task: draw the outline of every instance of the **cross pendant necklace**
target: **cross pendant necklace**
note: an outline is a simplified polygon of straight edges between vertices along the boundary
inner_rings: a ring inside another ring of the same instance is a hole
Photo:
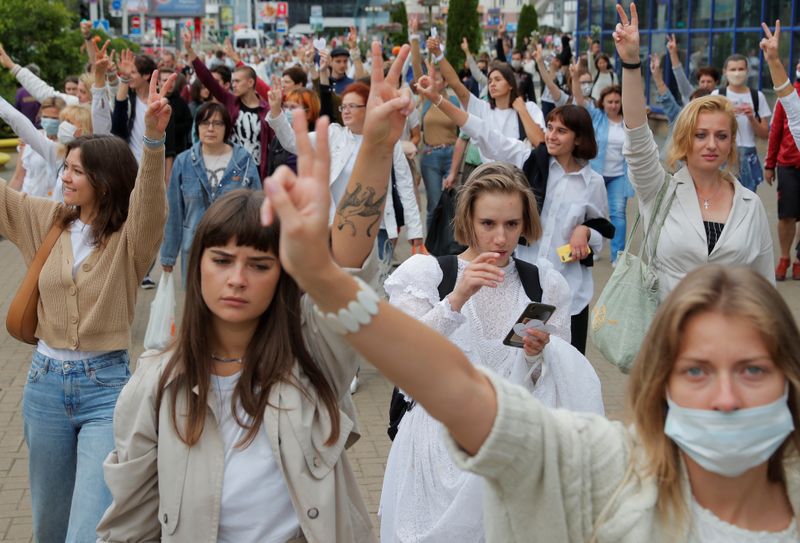
[[[710,204],[708,199],[704,199],[703,204],[704,209],[707,210],[710,208]]]
[[[705,197],[701,195],[697,190],[697,186],[695,185],[696,192],[698,197],[703,200],[703,206],[704,210],[708,210],[711,206],[711,202],[718,194],[721,189],[723,182],[722,180],[718,180],[718,185],[716,190],[714,194],[709,197]]]

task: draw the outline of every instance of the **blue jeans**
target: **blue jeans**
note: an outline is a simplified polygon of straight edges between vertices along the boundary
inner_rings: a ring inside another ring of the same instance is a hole
[[[443,180],[450,172],[453,150],[454,146],[439,148],[422,155],[421,162],[421,172],[426,191],[427,203],[426,209],[427,213],[426,223],[427,227],[426,232],[430,229],[432,215],[441,197]]]
[[[57,542],[87,542],[96,540],[96,526],[113,499],[103,477],[103,461],[114,448],[113,419],[115,405],[120,392],[130,377],[128,352],[120,350],[107,353],[90,359],[65,362],[34,353],[23,396],[24,437],[29,450],[29,468],[34,540],[42,543]]]
[[[626,218],[627,200],[634,195],[633,189],[626,175],[614,177],[604,177],[607,191],[610,219],[615,228],[615,234],[610,247],[611,255],[610,259],[612,263],[616,261],[619,252],[624,250],[626,238]]]
[[[739,163],[740,167],[739,174],[739,181],[744,187],[756,193],[757,186],[763,181],[763,174],[757,152],[755,147],[738,147]]]

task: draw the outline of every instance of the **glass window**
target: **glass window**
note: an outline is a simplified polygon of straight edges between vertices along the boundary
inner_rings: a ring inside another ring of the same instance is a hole
[[[735,5],[734,0],[719,0],[715,2],[714,11],[714,28],[718,29],[727,28],[731,29],[735,27]],[[743,2],[748,2],[752,0],[738,0],[740,4]],[[699,3],[710,4],[712,2],[705,1]]]
[[[670,4],[670,28],[683,29],[687,28],[688,14],[688,2],[682,1],[672,1]]]
[[[791,0],[772,0],[765,4],[765,20],[770,26],[774,25],[775,20],[780,19],[783,25],[784,24],[791,20],[792,4]]]
[[[579,0],[577,4],[578,14],[577,28],[581,31],[589,31],[589,0]]]
[[[590,15],[591,19],[591,25],[595,25],[602,26],[602,18],[603,0],[591,0],[591,11]]]
[[[688,55],[688,63],[690,71],[690,81],[696,81],[696,70],[702,67],[709,65],[708,50],[708,34],[691,34],[690,38],[689,49],[691,51]],[[730,38],[731,34],[725,34]]]
[[[668,3],[663,0],[658,0],[653,7],[653,29],[663,29],[668,28],[667,22],[668,8]]]
[[[691,24],[692,28],[699,28],[706,29],[710,27],[711,9],[711,1],[707,0],[696,1],[692,2],[691,17]],[[721,0],[716,4],[718,5],[730,2],[732,0]],[[730,9],[731,17],[731,24],[733,21],[733,9],[732,5]],[[678,2],[673,2],[673,11],[675,8],[675,4]],[[732,24],[728,26],[733,26]]]
[[[604,4],[603,17],[603,28],[606,30],[613,30],[616,26],[618,19],[616,8],[616,2],[613,0],[605,0]]]
[[[760,26],[761,20],[761,0],[737,0],[738,8],[738,27],[756,27]]]
[[[651,0],[640,0],[636,5],[639,18],[639,29],[650,29],[650,6]],[[630,2],[621,2],[625,8],[626,13],[629,13],[629,8]]]
[[[725,33],[716,33],[713,35],[712,52],[712,60],[711,65],[717,67],[722,73],[725,59],[733,53],[733,38],[732,33]]]

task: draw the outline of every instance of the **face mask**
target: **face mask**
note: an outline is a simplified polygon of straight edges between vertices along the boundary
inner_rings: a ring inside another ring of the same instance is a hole
[[[664,431],[685,453],[706,470],[727,477],[737,477],[746,471],[767,461],[795,428],[787,402],[788,384],[782,397],[773,403],[757,407],[742,409],[728,413],[712,410],[693,409],[680,407],[667,398],[669,408]]]
[[[59,143],[66,145],[75,139],[75,132],[79,129],[74,125],[68,121],[64,121],[59,124],[57,136]]]
[[[40,123],[43,130],[44,128],[45,134],[49,137],[56,136],[58,133],[60,123],[59,119],[53,118],[41,118]]]
[[[283,112],[289,124],[291,124],[293,119],[293,109],[288,109],[288,108],[283,110]]]
[[[593,85],[592,83],[581,83],[580,87],[581,89],[582,95],[585,97],[591,95],[591,93]]]
[[[511,63],[512,68],[516,70],[520,69],[522,65],[522,61],[520,60],[512,60]]]
[[[744,71],[731,71],[726,73],[726,77],[729,83],[734,86],[739,86],[744,84],[747,78],[747,73]]]
[[[799,81],[800,79],[800,70],[796,71],[796,77]]]

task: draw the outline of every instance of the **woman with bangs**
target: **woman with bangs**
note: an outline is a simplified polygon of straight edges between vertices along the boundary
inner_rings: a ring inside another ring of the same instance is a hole
[[[787,543],[800,539],[796,518],[800,512],[800,434],[800,359],[796,347],[800,342],[800,331],[786,302],[770,283],[752,270],[711,265],[690,272],[659,307],[630,377],[630,426],[598,416],[547,408],[526,390],[472,364],[461,349],[429,327],[383,301],[372,303],[378,296],[339,267],[331,253],[327,213],[329,197],[327,163],[297,175],[267,180],[267,224],[281,218],[280,262],[330,324],[346,330],[345,340],[448,429],[445,442],[457,465],[486,479],[484,506],[486,538],[490,543],[531,541],[622,543],[720,542]],[[379,188],[390,168],[388,145],[384,154],[371,154],[370,169]],[[616,38],[630,26],[623,11]],[[152,445],[143,448],[146,462],[154,462]],[[177,507],[168,502],[169,518]],[[325,540],[350,541],[335,536]],[[333,253],[338,251],[335,231]]]
[[[358,358],[343,338],[352,324],[334,323],[313,304],[285,266],[302,234],[273,220],[268,204],[284,189],[263,192],[236,190],[214,202],[199,222],[189,256],[184,318],[177,340],[166,352],[148,352],[140,360],[136,372],[122,393],[114,418],[116,447],[105,463],[105,475],[114,500],[97,529],[100,541],[198,541],[288,543],[375,542],[367,510],[345,450],[360,438],[348,386],[357,372]],[[348,202],[342,202],[335,213],[349,218],[348,229],[329,228],[329,128],[326,118],[316,122],[316,149],[312,145],[302,110],[293,118],[299,177],[322,176],[326,183],[302,194],[293,191],[293,203],[311,205],[336,260],[364,285],[377,277],[378,265],[373,255],[381,205],[352,217]],[[384,80],[379,45],[373,43],[373,78],[369,113],[364,121],[362,144],[347,191],[353,191],[358,183],[369,187],[380,204],[385,201],[394,149],[411,106],[410,95],[397,90],[407,46]],[[268,180],[283,187],[297,189],[294,172],[283,166]],[[378,297],[364,298],[374,308]]]
[[[661,299],[665,297],[687,272],[707,263],[748,266],[774,284],[773,244],[766,213],[761,200],[752,192],[745,189],[732,173],[737,166],[736,130],[738,126],[731,102],[723,97],[707,96],[693,100],[683,108],[676,121],[671,142],[667,152],[667,164],[673,169],[680,160],[686,165],[673,174],[666,172],[660,163],[658,146],[647,123],[643,83],[640,71],[638,19],[632,16],[631,24],[618,31],[617,50],[623,62],[622,106],[625,112],[625,142],[623,153],[628,165],[628,176],[636,192],[643,224],[653,223],[660,233],[657,237],[657,245],[645,248],[652,257],[651,266],[658,278]]]
[[[571,317],[571,345],[585,354],[588,328],[588,305],[593,296],[592,253],[600,253],[603,237],[610,238],[614,235],[613,225],[608,221],[608,200],[602,176],[591,168],[589,161],[597,155],[592,119],[584,108],[572,105],[560,106],[550,112],[547,119],[548,130],[543,142],[532,149],[528,143],[511,138],[492,128],[479,117],[453,106],[446,100],[441,100],[427,75],[418,82],[418,91],[434,103],[441,102],[440,107],[477,145],[488,159],[513,164],[523,171],[534,193],[540,213],[543,234],[540,239],[516,246],[516,256],[537,266],[542,258],[564,277],[571,291],[569,310]],[[562,261],[556,249],[566,244],[570,245],[572,259],[567,262]]]
[[[167,190],[169,211],[160,256],[161,266],[166,274],[172,272],[178,256],[182,254],[182,270],[185,283],[189,252],[197,225],[211,204],[226,193],[241,188],[261,190],[262,186],[257,166],[252,156],[245,148],[231,140],[233,124],[227,109],[219,102],[206,102],[198,108],[195,117],[195,132],[199,142],[177,156],[173,165]]]

